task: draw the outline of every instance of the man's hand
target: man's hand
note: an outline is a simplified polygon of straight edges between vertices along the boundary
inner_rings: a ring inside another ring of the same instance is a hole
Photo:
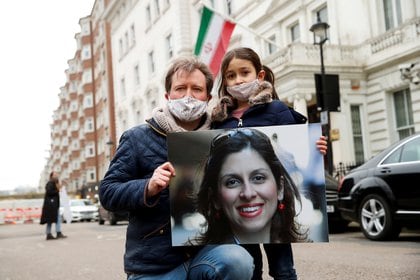
[[[325,136],[321,136],[316,142],[317,149],[319,150],[322,155],[326,155],[328,147],[327,144],[327,138]]]
[[[169,162],[165,162],[165,163],[155,169],[147,187],[147,197],[151,197],[158,194],[159,193],[164,189],[168,187],[170,182],[171,178],[175,176],[175,170],[171,163]]]

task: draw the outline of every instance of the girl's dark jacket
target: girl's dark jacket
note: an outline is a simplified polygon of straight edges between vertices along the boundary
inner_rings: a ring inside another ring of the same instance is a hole
[[[45,189],[45,193],[42,211],[40,222],[40,224],[52,223],[56,223],[58,218],[58,210],[60,206],[59,191],[56,185],[56,181],[51,180],[47,182]]]
[[[307,118],[286,105],[286,104],[278,100],[272,100],[273,87],[268,81],[263,81],[253,95],[249,98],[248,102],[250,106],[243,114],[241,118],[239,119],[232,116],[232,111],[235,107],[235,103],[232,98],[228,95],[221,98],[218,101],[212,112],[212,118],[213,122],[211,127],[216,129],[221,128],[250,127],[283,125],[296,124],[306,124]]]
[[[220,122],[213,122],[212,128],[216,129],[223,128],[248,127],[269,126],[283,125],[296,124],[303,124],[307,121],[306,117],[302,115],[286,105],[282,102],[278,100],[274,100],[270,102],[262,104],[257,104],[252,106],[246,110],[240,119],[234,117],[230,114],[224,121]]]
[[[167,188],[154,197],[146,199],[146,191],[149,180],[157,167],[167,161],[167,153],[166,132],[174,130],[170,124],[165,129],[163,124],[158,125],[155,117],[147,121],[147,124],[143,124],[128,130],[121,136],[119,146],[107,172],[100,185],[99,192],[100,201],[104,208],[111,211],[128,210],[130,215],[126,236],[126,249],[124,257],[125,272],[139,274],[143,273],[160,274],[173,269],[183,263],[188,256],[187,251],[192,248],[172,247],[170,227],[170,211],[169,192]],[[210,124],[209,117],[207,123],[203,128],[208,129]]]

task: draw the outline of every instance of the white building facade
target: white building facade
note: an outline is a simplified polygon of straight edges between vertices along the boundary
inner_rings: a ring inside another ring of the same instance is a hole
[[[105,19],[110,22],[112,47],[116,129],[117,139],[126,129],[144,122],[151,114],[153,108],[164,104],[164,75],[168,66],[175,57],[192,55],[201,17],[201,9],[204,4],[237,23],[231,39],[229,48],[244,46],[253,48],[260,56],[264,64],[272,69],[276,77],[276,88],[281,100],[308,116],[311,121],[319,120],[317,105],[314,74],[320,72],[320,47],[313,44],[313,34],[309,29],[318,19],[329,24],[328,41],[323,45],[325,73],[339,75],[340,112],[330,112],[332,148],[334,165],[344,162],[361,163],[401,138],[420,131],[420,73],[420,0],[354,0],[350,1],[330,0],[233,0],[229,1],[167,0],[121,0],[111,1]]]

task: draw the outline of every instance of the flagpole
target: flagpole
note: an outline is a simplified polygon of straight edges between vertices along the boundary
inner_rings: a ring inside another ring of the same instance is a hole
[[[222,17],[223,18],[225,18],[238,26],[239,26],[247,31],[251,32],[251,33],[269,43],[274,45],[279,48],[282,48],[277,43],[269,39],[264,37],[256,32],[250,28],[246,26],[241,24],[237,21],[230,17],[222,14],[214,9],[208,6],[203,4],[205,7],[214,13]]]

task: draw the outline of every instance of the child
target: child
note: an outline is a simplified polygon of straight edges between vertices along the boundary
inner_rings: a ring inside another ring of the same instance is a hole
[[[222,61],[221,68],[221,80],[218,91],[219,100],[212,113],[212,128],[217,129],[223,128],[246,127],[297,124],[302,124],[307,121],[306,117],[295,111],[279,100],[274,87],[274,75],[270,68],[261,64],[259,56],[250,48],[236,48],[226,53]],[[264,248],[267,255],[269,266],[269,275],[276,279],[297,279],[296,272],[294,268],[292,250],[290,242],[281,244],[264,244]],[[255,266],[253,280],[262,279],[262,257],[259,244],[243,245],[253,256]],[[316,143],[318,148],[322,154],[326,154],[327,144],[325,137],[322,136]]]

